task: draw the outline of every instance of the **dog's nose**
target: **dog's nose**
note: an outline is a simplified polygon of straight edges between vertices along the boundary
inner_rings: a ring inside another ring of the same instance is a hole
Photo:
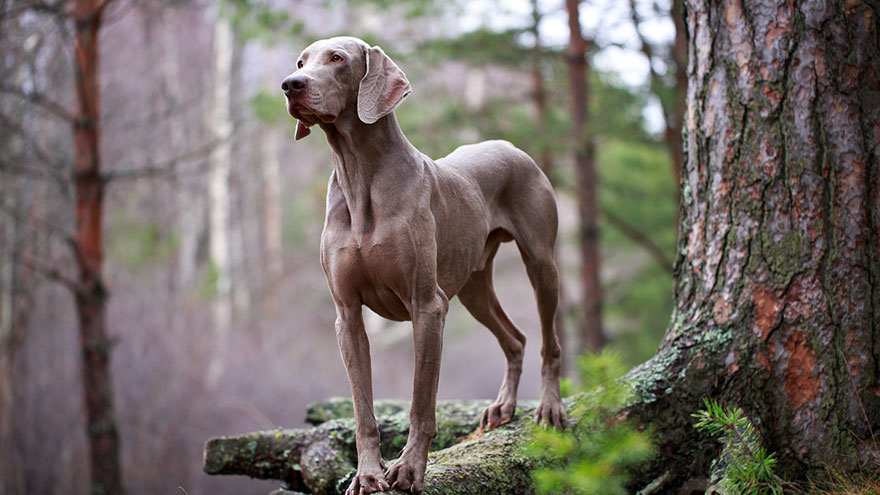
[[[283,81],[281,86],[284,93],[286,95],[298,93],[306,88],[308,81],[308,77],[301,75],[290,75]]]

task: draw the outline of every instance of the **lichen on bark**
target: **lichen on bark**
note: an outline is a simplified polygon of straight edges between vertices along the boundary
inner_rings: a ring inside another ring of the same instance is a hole
[[[284,481],[286,489],[315,494],[342,494],[354,473],[356,458],[351,402],[346,399],[331,399],[309,406],[309,419],[319,423],[312,428],[264,431],[237,436],[210,439],[206,446],[204,471],[210,474],[234,474]],[[438,433],[432,444],[426,477],[425,494],[464,495],[496,494],[501,489],[514,493],[530,493],[531,473],[534,463],[522,450],[533,423],[531,417],[535,403],[524,403],[513,421],[492,431],[475,435],[483,409],[489,405],[489,401],[439,401],[437,409]],[[408,402],[396,401],[376,401],[375,409],[388,414],[378,416],[382,455],[390,463],[405,444],[409,429]]]

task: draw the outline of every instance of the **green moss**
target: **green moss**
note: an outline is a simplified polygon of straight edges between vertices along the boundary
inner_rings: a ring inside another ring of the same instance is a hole
[[[779,286],[787,286],[793,277],[803,269],[801,254],[803,250],[803,242],[800,234],[795,231],[785,231],[780,238],[776,239],[774,235],[762,230],[761,237],[762,251],[765,262],[776,280]]]

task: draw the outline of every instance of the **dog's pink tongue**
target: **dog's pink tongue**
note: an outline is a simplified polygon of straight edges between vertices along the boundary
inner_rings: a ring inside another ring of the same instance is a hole
[[[309,135],[311,131],[308,126],[304,124],[300,121],[297,121],[297,124],[295,136],[295,140],[299,140]]]

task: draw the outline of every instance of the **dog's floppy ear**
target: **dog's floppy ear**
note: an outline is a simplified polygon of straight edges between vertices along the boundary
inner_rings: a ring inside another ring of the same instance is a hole
[[[371,124],[392,112],[412,90],[411,86],[404,73],[383,51],[380,47],[375,46],[365,49],[366,72],[359,85],[357,109],[359,118],[363,123]]]
[[[299,140],[309,135],[311,132],[310,128],[298,120],[297,123],[295,135],[295,140]]]

